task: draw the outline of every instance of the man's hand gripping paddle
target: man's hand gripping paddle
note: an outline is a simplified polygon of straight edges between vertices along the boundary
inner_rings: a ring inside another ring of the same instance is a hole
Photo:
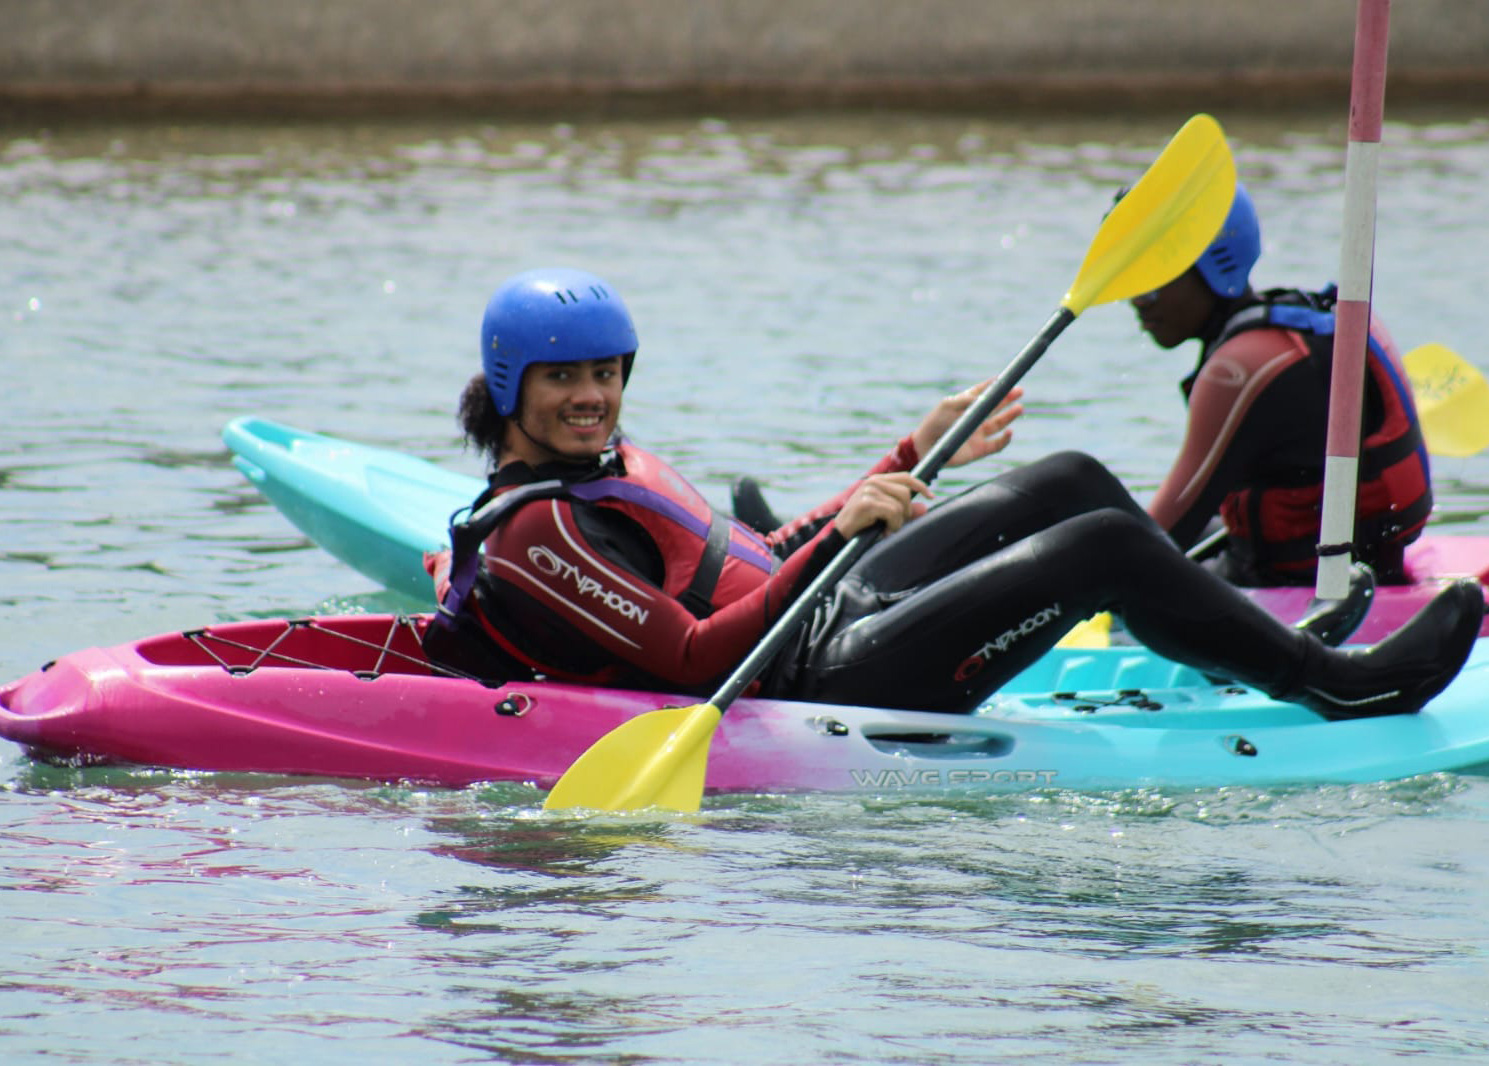
[[[990,415],[1063,330],[1089,306],[1125,300],[1161,287],[1190,267],[1219,232],[1234,197],[1235,167],[1220,126],[1208,115],[1197,115],[1185,124],[1134,187],[1113,207],[1098,229],[1071,288],[1043,328],[917,464],[912,474],[927,483]],[[556,783],[543,806],[548,810],[579,808],[615,811],[656,807],[693,812],[700,807],[711,739],[724,712],[769,663],[813,609],[819,598],[834,586],[882,533],[876,526],[855,535],[786,610],[708,703],[651,711],[631,719],[594,742]]]

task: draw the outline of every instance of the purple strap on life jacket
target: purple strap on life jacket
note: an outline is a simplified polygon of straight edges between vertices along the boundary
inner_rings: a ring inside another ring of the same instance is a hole
[[[480,504],[482,496],[469,508],[462,508],[452,515],[449,530],[451,549],[450,584],[439,605],[436,622],[451,626],[473,587],[482,565],[481,547],[485,540],[497,527],[508,511],[534,499],[553,498],[565,494],[566,486],[559,480],[549,480],[519,487]],[[461,521],[458,516],[468,513],[468,517]]]
[[[469,552],[458,558],[452,552],[452,567],[449,577],[450,583],[445,596],[439,605],[439,611],[436,617],[436,621],[452,620],[459,613],[475,581],[481,562],[480,552]]]
[[[665,517],[703,539],[707,539],[710,523],[697,517],[675,501],[642,485],[619,478],[603,478],[592,481],[570,484],[569,491],[572,495],[590,502],[602,499],[618,499],[643,507]],[[762,539],[736,522],[732,522],[734,529],[748,539],[749,544],[739,544],[731,536],[728,547],[728,554],[769,574],[773,572],[778,561]]]

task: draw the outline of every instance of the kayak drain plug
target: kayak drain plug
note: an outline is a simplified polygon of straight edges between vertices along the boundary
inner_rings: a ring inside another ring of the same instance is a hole
[[[1251,757],[1258,755],[1258,748],[1244,737],[1239,735],[1230,735],[1225,741],[1227,748],[1234,754]]]

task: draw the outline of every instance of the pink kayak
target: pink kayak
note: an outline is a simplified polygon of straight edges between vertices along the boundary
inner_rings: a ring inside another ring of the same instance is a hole
[[[428,616],[359,615],[236,622],[72,653],[0,689],[0,735],[39,756],[197,770],[342,777],[459,787],[482,781],[527,782],[546,789],[595,741],[629,718],[660,707],[690,705],[693,697],[527,681],[492,686],[442,674],[424,657],[419,640]],[[1489,645],[1482,643],[1459,678],[1421,714],[1329,724],[1302,707],[1275,702],[1245,687],[1216,683],[1140,648],[1057,649],[972,715],[954,715],[745,698],[729,708],[711,745],[706,783],[710,791],[917,791],[1256,785],[1367,781],[1489,766]]]

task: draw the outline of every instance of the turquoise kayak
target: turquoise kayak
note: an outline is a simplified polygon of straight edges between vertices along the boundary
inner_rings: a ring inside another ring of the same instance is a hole
[[[222,437],[233,454],[234,465],[285,517],[320,547],[382,586],[426,603],[433,600],[433,587],[422,563],[423,553],[448,546],[448,520],[456,510],[469,504],[485,485],[480,478],[455,473],[418,458],[299,429],[261,418],[243,417],[228,423]]]
[[[433,587],[422,563],[423,553],[448,546],[448,517],[477,497],[485,482],[412,456],[293,427],[258,417],[242,417],[229,422],[222,434],[238,469],[298,528],[321,547],[380,585],[432,606]],[[1353,640],[1374,643],[1395,629],[1435,594],[1443,580],[1470,575],[1482,583],[1489,574],[1489,537],[1426,535],[1408,548],[1407,561],[1413,584],[1379,587],[1369,613]],[[1291,621],[1302,615],[1311,600],[1311,588],[1249,589],[1249,594],[1278,617]]]

